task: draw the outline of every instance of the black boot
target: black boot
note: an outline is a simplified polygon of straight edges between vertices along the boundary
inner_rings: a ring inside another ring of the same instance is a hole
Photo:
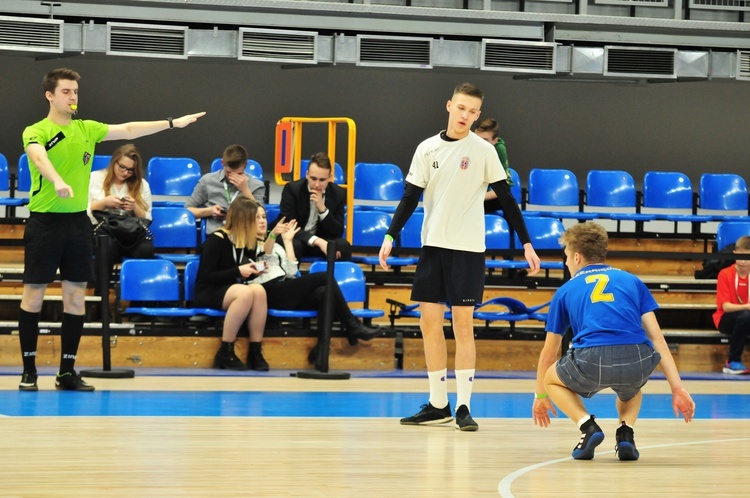
[[[356,317],[353,316],[346,320],[345,325],[349,341],[351,345],[356,345],[358,339],[368,341],[379,335],[379,327],[368,327],[362,324]]]
[[[243,363],[236,355],[234,349],[234,342],[222,342],[221,346],[214,359],[213,368],[240,371],[244,371],[248,369],[246,364]]]
[[[250,369],[258,371],[269,371],[270,367],[264,358],[262,354],[262,342],[249,342],[248,361],[248,365]]]

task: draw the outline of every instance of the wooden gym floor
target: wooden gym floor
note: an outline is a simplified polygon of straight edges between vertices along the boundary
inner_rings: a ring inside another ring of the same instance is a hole
[[[696,420],[689,425],[673,417],[667,383],[656,375],[644,389],[644,406],[634,434],[642,457],[636,462],[619,462],[613,452],[616,423],[613,393],[601,393],[586,404],[597,416],[606,436],[593,461],[574,461],[569,456],[579,434],[571,421],[561,416],[546,430],[534,426],[530,414],[533,372],[478,372],[471,409],[481,428],[477,433],[461,433],[450,424],[428,427],[400,426],[397,418],[413,414],[426,399],[427,380],[422,373],[354,372],[350,380],[313,380],[296,378],[291,370],[261,374],[218,375],[212,370],[137,370],[134,379],[88,379],[98,389],[93,393],[56,392],[52,368],[42,369],[38,393],[19,392],[17,367],[0,369],[0,496],[88,497],[115,496],[402,497],[508,497],[649,496],[738,496],[750,489],[745,457],[750,450],[750,379],[708,373],[685,382],[698,404]]]

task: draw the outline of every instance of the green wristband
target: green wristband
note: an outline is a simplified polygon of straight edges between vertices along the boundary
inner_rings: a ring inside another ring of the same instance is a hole
[[[386,239],[390,241],[391,242],[393,242],[394,238],[389,234],[385,234],[384,239]]]
[[[546,393],[541,393],[543,394],[537,393],[535,393],[535,399],[544,399],[548,397],[548,394]]]
[[[275,240],[277,238],[275,234],[273,232],[269,232],[269,233],[268,237]]]

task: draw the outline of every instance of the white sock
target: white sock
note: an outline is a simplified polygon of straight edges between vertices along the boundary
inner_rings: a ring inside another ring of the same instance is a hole
[[[634,428],[632,426],[623,421],[621,421],[621,426],[624,425],[632,429]]]
[[[430,404],[436,408],[443,408],[448,405],[447,388],[447,369],[443,369],[438,371],[428,372],[430,395],[429,400]]]
[[[473,381],[475,373],[475,369],[465,369],[463,370],[456,370],[455,372],[457,387],[457,396],[456,409],[462,405],[465,405],[470,411],[470,403],[473,386]]]
[[[582,425],[589,420],[590,420],[590,415],[586,415],[583,417],[577,422],[579,429],[581,429]]]

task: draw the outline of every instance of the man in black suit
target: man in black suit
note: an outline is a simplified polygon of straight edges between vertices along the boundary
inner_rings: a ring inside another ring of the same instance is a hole
[[[332,165],[328,156],[322,151],[311,156],[306,177],[288,183],[284,186],[281,197],[279,219],[283,218],[287,221],[294,219],[302,229],[298,233],[293,240],[294,250],[297,257],[308,256],[316,256],[325,257],[329,242],[335,240],[338,260],[351,260],[351,246],[347,240],[343,238],[346,197],[345,190],[331,182]]]

